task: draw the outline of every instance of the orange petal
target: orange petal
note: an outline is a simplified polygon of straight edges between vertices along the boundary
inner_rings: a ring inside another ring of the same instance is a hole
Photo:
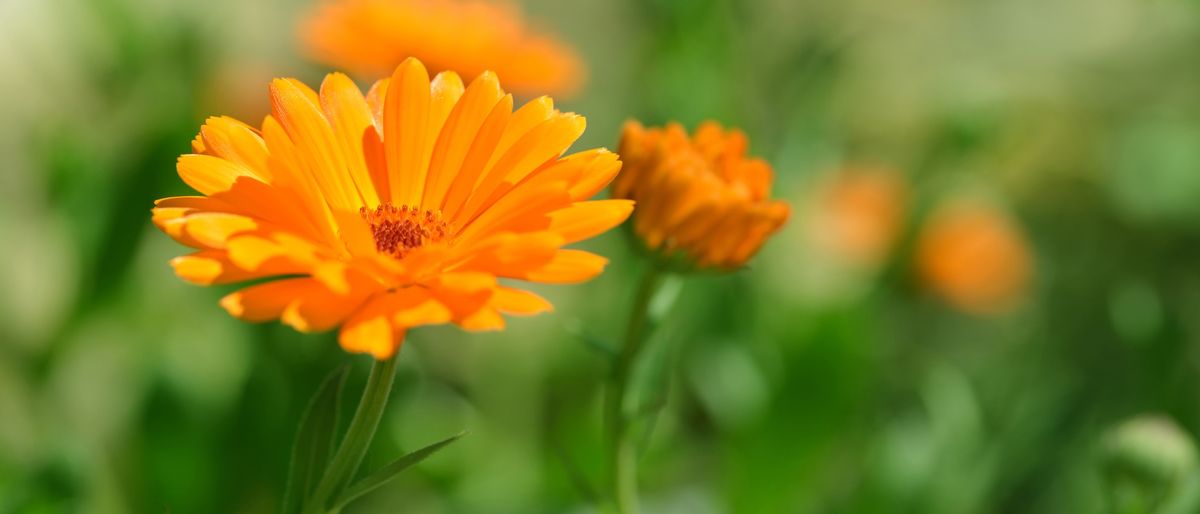
[[[243,234],[232,238],[225,243],[229,259],[239,268],[251,271],[255,271],[267,266],[289,265],[294,268],[309,270],[319,262],[317,254],[318,250],[312,243],[285,233],[276,232],[268,234]]]
[[[182,207],[154,207],[152,211],[152,222],[162,231],[179,243],[194,248],[202,248],[204,245],[190,236],[186,230],[186,216],[196,212],[194,208]]]
[[[381,136],[384,122],[384,106],[387,93],[390,86],[390,78],[385,78],[375,82],[369,90],[366,96],[367,103],[371,110],[375,127]]]
[[[585,200],[590,198],[607,186],[617,175],[621,168],[622,164],[617,155],[605,149],[597,149],[574,154],[565,158],[564,161],[580,161],[584,168],[572,185],[570,192],[573,200]]]
[[[365,130],[362,137],[364,160],[366,166],[380,203],[391,203],[391,194],[386,157],[386,150],[379,133],[374,130]]]
[[[346,294],[337,294],[313,279],[313,286],[298,296],[283,312],[280,317],[282,322],[301,332],[319,332],[328,330],[340,324],[363,304],[369,296],[379,289],[368,287],[351,288]]]
[[[335,234],[335,221],[319,185],[309,171],[308,165],[300,159],[300,153],[281,124],[269,115],[263,122],[263,136],[270,152],[269,164],[276,184],[279,188],[292,191],[299,203],[299,214],[307,219],[320,235],[318,239],[334,247],[340,243]]]
[[[272,109],[272,116],[279,121],[294,144],[294,149],[300,169],[306,170],[318,186],[322,196],[331,208],[353,210],[363,205],[363,200],[353,182],[341,144],[320,108],[320,101],[315,92],[299,81],[292,79],[276,79],[270,86]]]
[[[204,247],[219,249],[223,249],[227,240],[233,236],[260,228],[260,223],[253,219],[243,216],[224,213],[196,213],[181,219],[184,224],[185,231],[190,238]]]
[[[533,315],[553,311],[553,306],[547,300],[529,291],[499,286],[492,297],[491,306],[503,313],[518,315]]]
[[[522,278],[536,282],[561,284],[582,282],[593,278],[601,273],[608,261],[603,257],[585,251],[569,249],[558,250],[554,258],[541,268],[527,272],[514,278]]]
[[[550,230],[561,234],[567,244],[590,238],[606,231],[618,225],[627,219],[633,211],[633,202],[629,200],[610,200],[578,202],[567,208],[550,213]]]
[[[450,309],[454,320],[458,322],[473,314],[486,305],[497,287],[496,278],[490,274],[481,272],[447,272],[438,276],[426,284],[434,298]]]
[[[462,95],[453,108],[441,129],[431,158],[422,205],[428,209],[440,209],[447,191],[463,163],[480,127],[504,95],[494,73],[486,72],[474,80]]]
[[[219,304],[234,317],[248,322],[262,322],[278,319],[289,305],[299,297],[307,293],[317,285],[311,278],[293,278],[267,282],[239,290],[222,298]]]
[[[200,137],[203,142],[203,149],[196,152],[216,156],[240,165],[250,170],[259,178],[265,181],[270,181],[270,174],[267,165],[267,151],[264,141],[255,129],[235,119],[227,117],[210,117],[200,131]]]
[[[190,154],[181,156],[178,160],[177,165],[178,174],[186,184],[202,194],[209,195],[229,190],[239,177],[247,176],[253,178],[257,178],[250,169],[230,161],[209,155]]]
[[[496,145],[512,115],[511,109],[513,104],[512,95],[505,95],[495,104],[475,135],[458,171],[454,177],[442,203],[445,219],[453,220],[462,206],[474,189],[478,179],[483,172],[486,164],[492,157],[496,149]]]
[[[369,107],[359,88],[344,74],[333,73],[326,76],[320,91],[321,104],[325,114],[333,128],[342,149],[351,178],[365,205],[374,206],[380,202],[366,164],[363,148],[363,134],[374,126],[374,121]]]
[[[518,276],[531,269],[541,268],[553,259],[564,242],[561,236],[551,231],[520,234],[504,233],[494,235],[476,244],[457,249],[461,254],[457,260],[452,262],[456,270],[485,272],[500,276]]]
[[[451,111],[466,91],[461,77],[453,71],[444,71],[437,74],[430,83],[430,118],[429,133],[435,135],[439,134]]]
[[[251,271],[240,268],[231,262],[224,251],[216,250],[203,250],[192,254],[176,257],[169,262],[178,276],[187,282],[199,285],[212,285],[238,282],[267,276],[299,273],[303,270],[289,262],[274,262]]]
[[[549,119],[556,113],[553,99],[547,96],[541,96],[530,101],[523,105],[513,113],[511,120],[507,125],[502,136],[497,142],[496,151],[492,162],[489,162],[488,167],[494,164],[494,161],[507,152],[509,148],[536,126]]]
[[[399,205],[419,206],[433,142],[429,133],[430,105],[430,79],[425,67],[416,59],[408,58],[398,67],[392,77],[384,107],[384,141],[392,202]]]
[[[544,163],[560,156],[583,132],[587,121],[581,116],[568,114],[554,116],[538,125],[516,142],[488,169],[463,209],[455,218],[459,219],[471,219]]]
[[[380,360],[389,359],[404,340],[404,331],[396,329],[390,319],[392,311],[388,308],[386,298],[390,295],[381,295],[369,301],[343,324],[339,334],[339,345],[347,351],[354,353],[368,353]]]
[[[450,321],[452,317],[450,309],[439,301],[425,288],[415,287],[407,287],[392,293],[390,301],[390,309],[393,310],[392,321],[398,328],[405,328],[423,325],[442,324]]]
[[[210,285],[237,281],[247,278],[248,274],[232,266],[226,259],[222,258],[223,252],[207,251],[203,251],[173,258],[170,263],[177,276],[190,283],[201,285]]]
[[[478,237],[503,231],[530,231],[544,229],[549,225],[548,213],[566,207],[570,202],[565,183],[549,183],[518,188],[500,199],[472,222],[460,229],[458,239],[460,243],[468,243]],[[530,216],[537,218],[531,221]]]
[[[479,309],[467,316],[457,321],[458,325],[464,329],[470,331],[494,331],[503,329],[505,326],[505,321],[497,310],[489,307],[484,307]]]

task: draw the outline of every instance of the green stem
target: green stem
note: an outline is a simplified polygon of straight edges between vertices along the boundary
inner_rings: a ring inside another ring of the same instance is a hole
[[[661,271],[652,264],[640,281],[633,305],[621,352],[615,362],[605,400],[605,418],[609,447],[610,477],[614,506],[618,514],[637,514],[639,510],[637,487],[637,449],[629,433],[630,417],[626,410],[627,395],[634,365],[643,347],[650,303],[660,283]]]
[[[362,397],[345,435],[326,471],[322,477],[305,509],[305,514],[323,514],[329,512],[328,504],[331,498],[348,485],[357,472],[374,436],[388,399],[395,375],[397,358],[394,356],[386,360],[375,360],[366,384]]]

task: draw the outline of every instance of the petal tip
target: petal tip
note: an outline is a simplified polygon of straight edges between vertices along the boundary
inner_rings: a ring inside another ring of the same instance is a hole
[[[245,313],[245,307],[243,303],[243,296],[241,292],[234,292],[224,297],[219,300],[219,305],[231,315],[236,318],[240,318]]]

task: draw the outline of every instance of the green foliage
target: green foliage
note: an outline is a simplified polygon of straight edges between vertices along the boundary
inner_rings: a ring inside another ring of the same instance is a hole
[[[581,147],[616,147],[620,123],[719,120],[746,130],[752,151],[776,169],[775,195],[793,203],[793,219],[746,269],[664,285],[653,305],[654,332],[633,385],[644,513],[925,513],[1196,512],[1200,493],[1193,446],[1200,426],[1200,151],[1200,4],[1193,0],[1023,0],[996,2],[717,0],[527,0],[525,10],[580,49],[592,71],[585,91],[557,105],[589,117]],[[361,391],[366,373],[327,370],[366,362],[341,353],[332,336],[234,322],[216,304],[233,286],[200,289],[177,281],[166,261],[186,251],[150,227],[148,211],[156,197],[189,193],[172,171],[204,117],[231,112],[254,124],[267,112],[266,76],[296,76],[314,85],[326,71],[297,55],[292,20],[308,2],[281,0],[254,9],[239,1],[60,0],[52,2],[0,2],[0,162],[0,514],[90,512],[252,513],[297,510],[338,438],[339,390]],[[328,494],[345,512],[512,513],[585,512],[605,480],[600,385],[607,379],[643,264],[640,252],[616,233],[583,245],[612,259],[606,274],[586,285],[539,289],[557,312],[510,322],[504,333],[470,334],[444,327],[414,330],[404,346],[374,442],[356,444],[367,478],[351,473]],[[990,317],[960,313],[926,289],[914,271],[914,249],[927,214],[949,195],[967,189],[1007,208],[1028,237],[1035,266],[1030,292],[1016,310]],[[815,249],[823,184],[837,169],[863,165],[895,168],[910,189],[899,240],[876,265],[859,266]],[[1113,435],[1149,413],[1171,422],[1172,430]],[[457,436],[422,446],[463,426],[472,437]]]
[[[323,381],[300,420],[292,452],[282,510],[282,514],[299,514],[307,503],[336,448],[342,391],[349,368],[344,366],[334,371]]]

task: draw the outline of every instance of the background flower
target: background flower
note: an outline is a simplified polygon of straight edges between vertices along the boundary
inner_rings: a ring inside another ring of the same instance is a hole
[[[347,69],[366,77],[382,77],[404,58],[417,56],[435,71],[452,70],[471,78],[487,70],[495,71],[508,88],[525,95],[550,94],[569,95],[582,84],[586,70],[573,50],[555,37],[528,26],[514,5],[473,0],[323,0],[322,4],[309,15],[299,30],[300,39],[315,58],[333,66]]]
[[[1032,258],[1020,229],[1002,212],[983,201],[967,198],[955,198],[938,207],[922,228],[918,238],[916,253],[917,268],[924,284],[953,305],[966,311],[983,314],[1002,312],[1011,308],[1027,293],[1032,272]]]

